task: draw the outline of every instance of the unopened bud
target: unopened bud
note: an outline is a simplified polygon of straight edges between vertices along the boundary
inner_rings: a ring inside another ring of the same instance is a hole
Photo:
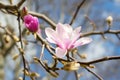
[[[27,40],[23,40],[24,44],[27,45],[28,45],[28,41]]]
[[[28,14],[28,10],[27,7],[23,7],[23,9],[21,11],[21,16],[22,18],[26,15]]]
[[[112,16],[108,16],[106,19],[107,22],[109,26],[111,26],[113,21],[113,20]]]
[[[67,65],[66,63],[62,69],[67,71],[71,71],[78,70],[80,68],[80,64],[76,62],[68,62]]]
[[[23,78],[21,77],[19,77],[18,80],[23,80]]]
[[[38,63],[39,61],[40,60],[36,57],[33,58],[35,63]]]
[[[23,48],[19,48],[19,50],[23,55],[24,51]]]
[[[33,77],[40,77],[40,75],[38,73],[34,72],[30,73],[30,76]]]
[[[13,35],[13,39],[17,42],[19,41],[19,38],[15,35]]]
[[[87,54],[83,53],[85,54],[80,54],[80,58],[85,59],[87,58]]]
[[[30,76],[30,74],[27,70],[24,70],[22,71],[26,74],[24,75]]]
[[[3,36],[5,43],[9,43],[10,41],[10,36],[9,35],[5,35]]]
[[[30,35],[30,31],[28,29],[26,32],[27,35]]]
[[[95,66],[93,65],[89,65],[89,68],[95,68]]]
[[[16,60],[19,56],[19,54],[15,54],[13,57],[13,60]]]

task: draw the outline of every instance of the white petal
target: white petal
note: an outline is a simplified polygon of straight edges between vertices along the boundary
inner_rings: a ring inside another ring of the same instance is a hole
[[[56,49],[56,56],[60,58],[64,57],[67,53],[67,50],[66,49],[62,49],[58,47]]]
[[[71,26],[68,24],[64,24],[65,27],[64,27],[67,32],[72,32],[73,30],[72,26]]]
[[[76,28],[75,28],[74,32],[76,33],[80,33],[81,29],[81,26],[80,26]]]
[[[73,48],[74,45],[73,45],[80,36],[81,32],[80,34],[81,27],[79,27],[75,28],[75,29],[72,33],[71,38],[71,42],[68,47],[68,49]]]
[[[56,42],[50,38],[46,38],[48,42],[49,41],[51,43],[57,44],[56,43]]]
[[[57,35],[55,31],[54,30],[50,28],[46,28],[45,31],[45,32],[47,36],[47,38],[46,38],[49,42],[54,43],[56,43],[55,39],[56,41],[56,35]]]
[[[47,37],[51,37],[52,35],[52,33],[56,32],[54,30],[50,28],[46,28],[45,31],[45,32],[47,36]]]
[[[85,37],[83,38],[81,38],[74,43],[74,48],[78,46],[81,46],[89,43],[93,40],[91,38]]]
[[[61,40],[64,40],[65,38],[69,38],[69,36],[67,32],[68,31],[70,30],[66,29],[66,26],[64,24],[58,23],[56,29],[57,34],[58,34]],[[67,30],[67,31],[66,32],[66,30]]]

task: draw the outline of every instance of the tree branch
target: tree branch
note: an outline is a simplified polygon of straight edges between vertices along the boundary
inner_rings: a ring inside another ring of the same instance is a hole
[[[70,22],[70,24],[71,26],[74,21],[80,9],[85,2],[87,0],[83,0],[77,7],[77,8]]]

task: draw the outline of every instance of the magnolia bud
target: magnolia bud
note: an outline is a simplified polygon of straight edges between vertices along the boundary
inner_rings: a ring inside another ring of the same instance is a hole
[[[21,77],[19,77],[18,80],[23,80],[23,78]]]
[[[24,70],[22,71],[26,74],[24,75],[30,76],[30,74],[27,70]]]
[[[10,41],[10,36],[9,35],[5,35],[3,36],[5,43],[9,43]]]
[[[80,54],[80,56],[82,59],[86,59],[87,58],[87,54],[83,53],[85,54]]]
[[[38,73],[34,72],[30,73],[30,76],[33,77],[40,77],[40,75]]]
[[[112,16],[108,16],[106,19],[107,22],[109,26],[111,26],[113,21],[113,20]]]
[[[39,22],[38,18],[33,16],[29,14],[25,15],[23,19],[24,19],[24,23],[26,27],[30,32],[34,32],[34,33],[38,31],[40,31],[39,26]]]
[[[67,65],[66,63],[62,69],[67,71],[71,71],[78,70],[80,66],[80,64],[76,62],[68,62]]]
[[[21,11],[21,16],[22,18],[26,15],[28,14],[28,10],[27,7],[23,7],[23,9]]]
[[[93,65],[89,65],[89,68],[95,68],[95,66]]]
[[[19,54],[16,54],[12,57],[14,61],[15,60],[19,57]]]
[[[13,35],[13,39],[17,42],[19,41],[19,38],[15,35]]]

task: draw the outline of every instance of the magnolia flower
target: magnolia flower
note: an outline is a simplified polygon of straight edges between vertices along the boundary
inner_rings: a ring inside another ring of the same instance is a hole
[[[56,27],[56,30],[50,29],[52,28],[47,28],[46,27],[45,32],[47,36],[46,40],[47,39],[50,43],[53,43],[57,45],[58,47],[56,49],[56,56],[61,58],[65,56],[66,55],[68,50],[75,48],[79,46],[81,46],[89,43],[93,40],[91,38],[83,37],[84,38],[79,38],[81,34],[80,31],[81,31],[81,27],[78,27],[73,30],[73,28],[68,24],[64,24],[58,23]]]
[[[39,23],[38,18],[33,16],[29,14],[28,14],[24,16],[24,22],[27,29],[31,32],[39,32],[40,31],[39,27]]]

